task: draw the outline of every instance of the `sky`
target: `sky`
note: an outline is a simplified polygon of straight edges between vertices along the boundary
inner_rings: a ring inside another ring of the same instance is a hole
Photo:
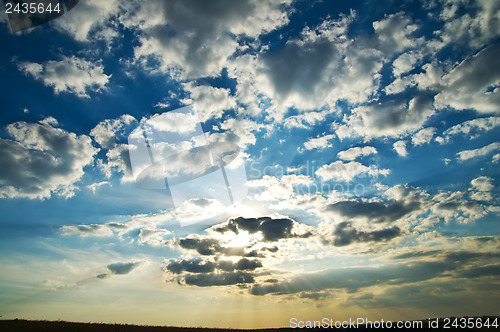
[[[288,327],[292,318],[300,320],[341,319],[403,320],[448,316],[499,315],[500,301],[500,171],[500,1],[437,0],[415,1],[179,1],[81,1],[67,13],[35,28],[13,33],[4,9],[0,15],[0,212],[0,314],[3,319],[14,318],[164,325],[247,328]]]

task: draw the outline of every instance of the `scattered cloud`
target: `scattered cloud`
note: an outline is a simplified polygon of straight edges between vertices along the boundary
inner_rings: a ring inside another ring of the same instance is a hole
[[[481,176],[476,178],[471,181],[472,189],[471,198],[480,201],[489,201],[493,199],[491,192],[494,188],[493,182],[493,178],[485,176]]]
[[[94,194],[96,194],[100,187],[107,186],[111,185],[109,181],[100,181],[102,182],[93,183],[87,186],[92,192]]]
[[[173,233],[165,229],[160,229],[152,228],[154,229],[146,228],[142,228],[139,233],[138,243],[156,247],[164,245],[166,241],[166,237],[170,236]]]
[[[352,181],[355,177],[360,176],[364,176],[377,177],[380,175],[385,176],[390,173],[390,169],[380,169],[373,165],[367,166],[355,161],[345,162],[339,160],[332,163],[328,165],[324,165],[315,172],[316,175],[321,177],[324,180],[328,180],[333,179],[348,182]]]
[[[369,146],[364,146],[366,147],[357,147],[349,148],[348,150],[342,151],[337,154],[338,157],[343,160],[352,161],[358,158],[359,157],[367,156],[373,154],[377,154],[377,150],[373,147]]]
[[[66,13],[55,21],[56,28],[70,35],[76,40],[80,42],[86,42],[98,40],[106,40],[108,43],[118,36],[117,28],[114,26],[112,18],[118,14],[123,9],[123,5],[118,0],[112,0],[104,2],[97,0],[91,0],[79,3],[77,8]]]
[[[352,115],[348,117],[346,127],[349,130],[340,135],[337,128],[337,133],[341,139],[346,137],[350,132],[369,139],[376,137],[401,137],[419,130],[427,119],[433,114],[432,99],[423,96],[414,98],[408,102],[403,99],[394,99],[386,102],[357,107],[352,111]]]
[[[429,127],[420,130],[412,136],[412,144],[416,146],[419,145],[426,144],[430,143],[430,142],[434,136],[437,128]]]
[[[91,165],[98,150],[92,146],[90,137],[83,135],[77,135],[57,127],[57,121],[53,118],[47,118],[38,123],[20,122],[10,124],[5,128],[13,139],[0,139],[0,165],[0,197],[5,198],[20,198],[41,199],[48,198],[54,195],[68,198],[74,195],[78,188],[76,184],[83,176],[85,167]]]
[[[336,136],[332,134],[328,135],[326,135],[316,138],[311,138],[307,140],[304,144],[305,149],[307,150],[311,150],[316,149],[321,150],[326,149],[332,147],[331,139],[332,140]]]
[[[61,60],[57,61],[51,60],[42,64],[31,62],[19,62],[18,65],[19,70],[30,75],[34,78],[43,82],[45,86],[53,87],[55,93],[68,92],[82,98],[90,98],[88,92],[100,92],[107,89],[107,85],[111,76],[104,74],[104,68],[101,64],[93,62],[74,56],[68,57],[62,55]]]
[[[500,147],[500,143],[496,142],[490,144],[483,147],[471,150],[465,150],[457,153],[459,159],[463,161],[487,155],[499,149]]]
[[[129,262],[125,263],[119,262],[121,263],[117,263],[109,264],[107,267],[109,271],[113,274],[119,275],[123,275],[128,274],[133,270],[138,267],[141,263],[139,262]]]
[[[234,109],[237,107],[236,98],[230,95],[230,91],[228,89],[218,88],[206,85],[196,86],[190,83],[184,85],[185,90],[190,92],[190,99],[182,100],[186,104],[193,104],[195,110],[200,118],[201,121],[206,121],[212,118],[220,118],[224,111]]]
[[[259,2],[251,0],[236,2],[221,0],[208,5],[202,1],[189,2],[179,1],[164,2],[156,1],[141,3],[129,20],[125,21],[126,26],[140,28],[139,39],[139,44],[134,51],[136,60],[140,63],[147,64],[148,60],[153,59],[159,63],[158,68],[163,71],[176,71],[181,75],[188,78],[208,76],[215,76],[226,66],[228,57],[232,55],[238,47],[237,39],[232,36],[246,35],[254,38],[266,31],[270,31],[288,22],[287,13],[281,9],[281,5],[287,5],[290,1],[271,1]]]
[[[459,135],[463,135],[469,138],[473,139],[479,137],[483,133],[494,129],[500,126],[500,117],[488,117],[484,118],[478,118],[466,121],[457,125],[451,127],[447,129],[443,132],[443,136],[446,141],[450,140],[452,136]]]
[[[415,188],[403,187],[392,188],[393,191],[399,191],[394,200],[386,202],[380,201],[347,200],[329,204],[324,207],[324,211],[328,214],[330,214],[342,219],[368,221],[372,223],[394,222],[406,216],[411,213],[420,212],[423,207],[426,206],[426,196]],[[403,197],[399,197],[402,192],[406,193],[409,196]]]
[[[124,139],[131,132],[132,126],[137,126],[138,124],[137,120],[133,116],[126,114],[122,114],[119,118],[115,119],[107,119],[100,122],[91,130],[90,134],[93,138],[100,146],[104,148],[108,148],[113,145],[117,144],[117,139]]]
[[[77,235],[83,237],[93,236],[102,237],[109,237],[114,235],[118,233],[126,232],[129,230],[126,224],[119,223],[109,222],[111,223],[101,224],[75,225],[63,225],[61,228],[62,234],[66,236]]]
[[[442,83],[445,87],[439,94],[435,96],[435,107],[439,108],[452,107],[458,110],[472,109],[482,113],[496,113],[500,112],[498,108],[500,101],[500,91],[498,84],[500,77],[500,61],[498,54],[500,51],[500,43],[489,47],[485,48],[472,57],[466,59],[442,78]]]
[[[403,156],[403,157],[408,155],[406,144],[406,142],[401,140],[396,142],[393,145],[393,149],[398,155]]]
[[[401,230],[396,226],[391,227],[378,230],[366,231],[362,231],[355,228],[351,222],[341,222],[336,226],[334,231],[330,234],[323,235],[323,241],[328,244],[336,246],[346,246],[356,242],[364,243],[367,242],[374,242],[389,241],[401,235]]]

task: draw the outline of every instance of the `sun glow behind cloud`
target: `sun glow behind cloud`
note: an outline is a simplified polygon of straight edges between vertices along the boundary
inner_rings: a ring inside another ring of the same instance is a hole
[[[0,37],[5,49],[0,54],[3,110],[0,137],[0,253],[0,313],[3,317],[219,327],[287,327],[292,316],[306,321],[323,318],[420,319],[430,316],[494,315],[500,299],[499,181],[500,43],[500,4],[490,1],[363,2],[345,5],[334,2],[272,1],[159,1],[101,2],[83,1],[59,19],[20,34],[9,33],[7,18],[0,14]],[[188,151],[210,144],[238,147],[239,153],[221,152],[237,159],[225,164],[226,177],[239,168],[247,170],[245,181],[230,184],[218,168],[217,187],[186,181],[185,199],[178,199],[165,171],[207,176],[206,161]],[[136,133],[142,140],[147,123],[156,125],[149,148],[161,155],[172,152],[173,159],[164,162],[158,188],[143,188],[133,171],[136,146],[128,139]],[[229,190],[246,194],[229,205]],[[175,112],[189,104],[198,115]],[[206,192],[209,197],[188,196],[193,192]]]

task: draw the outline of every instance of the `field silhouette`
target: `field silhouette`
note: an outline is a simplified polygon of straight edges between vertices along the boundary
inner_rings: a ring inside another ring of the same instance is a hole
[[[153,332],[157,331],[174,332],[182,332],[201,331],[208,332],[215,331],[219,332],[232,331],[253,331],[280,332],[298,330],[295,328],[286,328],[252,329],[203,328],[199,327],[150,326],[142,325],[115,324],[93,323],[86,323],[59,321],[40,321],[17,319],[11,320],[0,320],[0,332],[48,332],[57,331],[80,332]],[[440,319],[439,328],[431,328],[426,325],[428,321],[424,321],[424,328],[412,329],[403,329],[406,331],[448,331],[456,328],[444,328],[443,323],[443,319]],[[314,328],[306,330],[354,330],[358,331],[371,330],[381,330],[374,328],[361,327],[356,329],[352,328],[334,328],[330,329],[326,328]],[[492,327],[484,327],[480,328],[469,328],[464,330],[477,331],[489,331],[498,330],[498,328]],[[480,318],[484,321],[487,319],[500,321],[499,317],[474,317],[474,319]],[[397,330],[397,328],[392,329]]]

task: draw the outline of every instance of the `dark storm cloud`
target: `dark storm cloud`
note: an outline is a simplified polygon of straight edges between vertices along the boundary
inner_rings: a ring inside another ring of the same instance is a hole
[[[337,213],[346,218],[352,218],[363,217],[368,219],[373,222],[390,222],[395,221],[414,211],[418,210],[421,206],[421,202],[416,200],[408,202],[400,201],[396,201],[387,203],[379,202],[366,202],[357,200],[355,201],[343,201],[327,205],[325,209],[327,211]]]
[[[209,273],[215,271],[215,264],[209,261],[203,262],[200,260],[194,261],[184,260],[184,259],[180,261],[170,260],[170,261],[166,268],[169,271],[176,274],[180,274],[184,272],[199,273]]]
[[[223,270],[221,271],[231,272],[235,270],[235,264],[231,261],[219,261],[217,265],[218,269]]]
[[[250,273],[238,271],[234,272],[213,273],[209,274],[196,274],[194,275],[190,274],[185,276],[183,280],[186,285],[192,285],[201,287],[220,286],[254,283],[255,280],[253,275]]]
[[[228,261],[223,261],[223,260],[214,262],[210,261],[194,260],[185,260],[187,259],[179,260],[171,259],[166,267],[166,270],[175,274],[180,274],[187,272],[198,274],[205,273],[213,273],[216,269],[227,272],[231,272],[235,270],[244,270],[251,271],[255,270],[260,267],[262,267],[262,263],[258,260],[250,260],[246,258],[242,258],[236,262]]]
[[[252,234],[254,233],[261,232],[263,236],[263,240],[267,242],[274,242],[281,239],[292,238],[306,238],[312,236],[311,232],[306,232],[299,234],[292,232],[295,222],[294,220],[287,218],[280,218],[274,219],[270,217],[248,218],[239,217],[237,218],[231,219],[225,224],[213,228],[213,230],[220,233],[224,233],[231,230],[233,233],[238,234],[239,230],[243,230]]]
[[[185,249],[195,250],[201,255],[213,255],[217,253],[221,250],[220,242],[218,240],[209,238],[185,238],[178,241],[179,246]]]
[[[401,235],[401,230],[396,226],[389,228],[368,232],[363,231],[359,231],[353,227],[352,223],[348,222],[343,222],[338,224],[333,233],[331,238],[325,237],[324,241],[329,244],[333,244],[335,246],[346,246],[354,242],[375,242],[388,241],[392,239]]]
[[[262,263],[260,261],[256,260],[250,260],[245,258],[241,258],[237,263],[235,269],[240,270],[254,270],[260,267],[262,267]]]
[[[135,268],[141,264],[138,262],[133,262],[123,263],[119,262],[121,263],[114,263],[107,266],[107,267],[112,274],[122,275],[130,273]]]
[[[176,242],[180,247],[184,249],[193,250],[197,251],[201,255],[208,256],[221,254],[227,256],[242,256],[246,254],[244,247],[224,247],[222,242],[220,240],[212,238],[194,237],[188,237],[186,238],[180,239]]]

